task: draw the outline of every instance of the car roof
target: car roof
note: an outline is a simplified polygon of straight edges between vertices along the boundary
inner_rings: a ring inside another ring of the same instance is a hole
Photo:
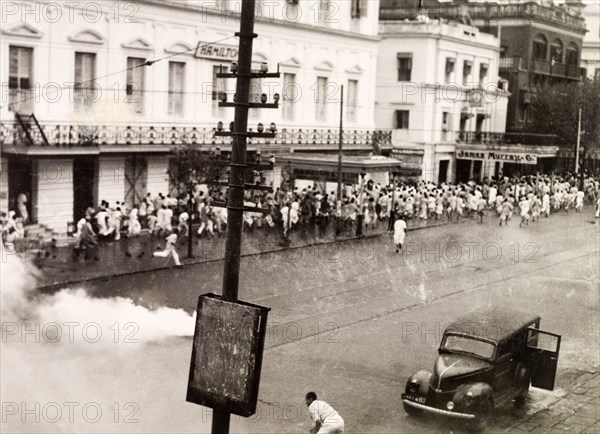
[[[458,333],[490,340],[497,344],[509,338],[520,330],[540,320],[540,316],[525,312],[512,309],[494,307],[496,308],[478,308],[460,317],[452,323],[446,327],[445,333],[451,332]]]

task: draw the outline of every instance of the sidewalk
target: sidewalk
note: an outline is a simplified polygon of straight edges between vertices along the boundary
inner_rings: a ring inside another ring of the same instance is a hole
[[[172,257],[164,258],[152,257],[153,252],[164,248],[164,238],[144,234],[130,238],[124,237],[119,241],[99,242],[97,261],[91,259],[82,263],[73,261],[72,243],[55,246],[45,246],[35,254],[27,253],[19,254],[23,261],[30,261],[40,269],[39,288],[51,290],[62,285],[105,278],[111,276],[138,273],[169,268],[175,265]],[[362,238],[355,235],[355,228],[346,227],[339,237],[335,236],[333,223],[329,224],[323,234],[317,226],[298,227],[290,231],[290,244],[287,248],[282,243],[281,229],[265,227],[244,232],[242,239],[242,257],[321,244],[328,244],[358,239],[376,237],[391,233],[387,232],[388,221],[378,222],[374,229],[364,229]],[[193,229],[193,258],[187,258],[188,244],[187,236],[178,240],[177,248],[182,264],[186,265],[223,260],[225,248],[225,233],[213,237],[204,235],[200,238],[196,237],[197,225]],[[456,223],[457,221],[411,219],[406,223],[409,231]],[[463,218],[460,222],[474,221],[474,218]]]
[[[578,371],[570,386],[564,389],[562,395],[545,409],[526,416],[504,432],[512,432],[551,433],[565,431],[583,433],[600,433],[600,373],[597,368],[590,371]]]

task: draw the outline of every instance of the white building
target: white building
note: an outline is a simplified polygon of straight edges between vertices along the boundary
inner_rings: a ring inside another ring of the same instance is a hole
[[[227,125],[233,120],[233,109],[217,107],[221,91],[232,101],[236,81],[215,78],[220,65],[228,68],[237,59],[240,1],[175,1],[141,0],[134,2],[50,2],[38,1],[2,2],[2,26],[0,76],[2,91],[0,134],[1,154],[0,210],[15,209],[17,195],[28,195],[31,219],[58,232],[66,231],[66,222],[79,220],[86,207],[104,200],[136,205],[147,192],[169,194],[168,155],[173,147],[192,143],[203,146],[226,145],[230,139],[214,139],[213,133],[218,120]],[[277,123],[279,135],[270,143],[288,151],[312,148],[336,148],[340,85],[345,85],[344,118],[348,141],[367,150],[372,132],[377,44],[378,0],[324,1],[305,0],[273,1],[258,1],[252,67],[257,69],[266,62],[271,73],[280,67],[281,79],[266,79],[251,92],[256,101],[264,91],[271,102],[275,93],[281,94],[280,110],[251,110],[249,125]],[[264,146],[254,141],[250,149]],[[22,126],[15,114],[21,113]]]
[[[595,79],[600,80],[600,2],[593,0],[589,0],[584,2],[585,6],[581,11],[585,19],[586,26],[588,31],[584,37],[581,56],[581,66],[586,69],[586,74],[589,79]]]
[[[500,47],[497,38],[492,35],[479,32],[477,28],[457,23],[449,23],[420,17],[415,21],[380,21],[380,49],[378,54],[375,120],[377,128],[393,128],[392,139],[394,156],[407,163],[411,163],[417,171],[408,175],[420,174],[422,179],[438,182],[454,181],[456,172],[461,179],[467,176],[479,178],[495,175],[500,167],[474,159],[466,160],[457,169],[457,157],[468,155],[461,152],[461,147],[483,145],[496,142],[505,130],[508,91],[498,87],[498,67]]]

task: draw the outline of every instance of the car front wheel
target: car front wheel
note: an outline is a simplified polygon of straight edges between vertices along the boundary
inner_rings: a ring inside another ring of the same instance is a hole
[[[475,419],[468,423],[468,427],[473,431],[478,432],[482,431],[491,424],[493,418],[494,408],[494,403],[492,398],[487,399],[485,397],[480,403],[475,413]]]

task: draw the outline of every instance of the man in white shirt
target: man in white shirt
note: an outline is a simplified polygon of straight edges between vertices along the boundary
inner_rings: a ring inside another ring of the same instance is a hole
[[[317,400],[317,395],[313,392],[307,392],[305,399],[309,413],[313,423],[310,429],[310,434],[342,434],[344,431],[344,421],[337,411],[330,405],[326,402]]]
[[[405,239],[405,231],[407,227],[406,223],[401,216],[394,222],[394,234],[393,236],[396,249],[396,253],[399,253],[401,249]]]

